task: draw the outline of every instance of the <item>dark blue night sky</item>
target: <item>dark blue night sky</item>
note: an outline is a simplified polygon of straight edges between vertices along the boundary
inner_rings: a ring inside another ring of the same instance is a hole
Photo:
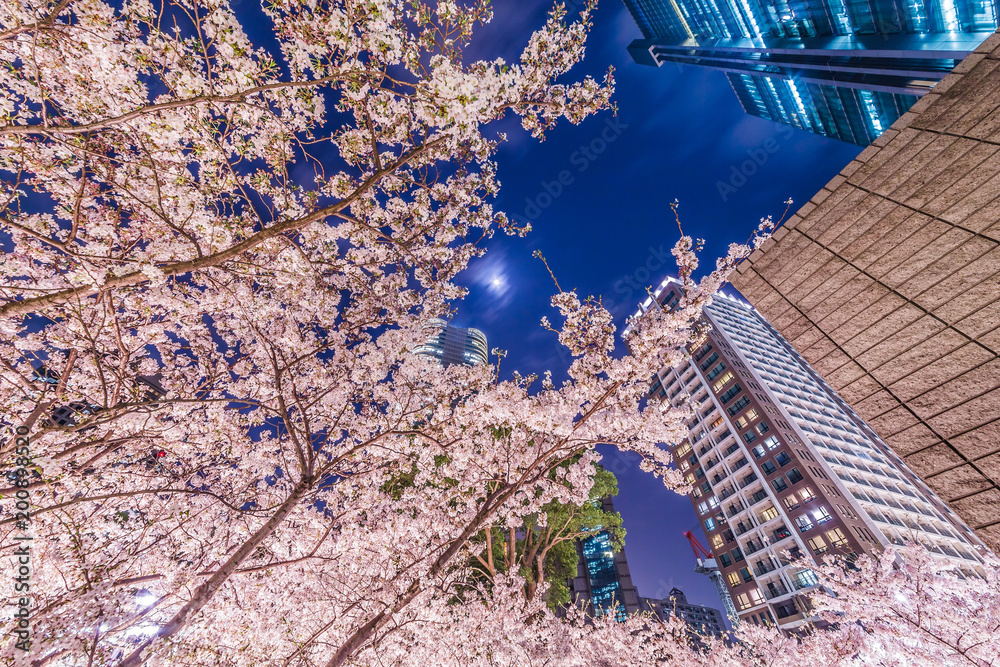
[[[600,80],[608,66],[615,66],[617,118],[607,111],[576,126],[563,123],[540,144],[513,123],[504,128],[510,140],[499,150],[500,210],[531,220],[534,230],[525,239],[493,238],[486,256],[472,265],[465,278],[471,294],[460,306],[455,324],[483,329],[491,346],[509,351],[501,372],[539,372],[566,368],[553,335],[540,328],[540,317],[555,314],[547,302],[555,289],[543,265],[530,255],[540,248],[563,287],[613,300],[618,327],[636,307],[644,286],[658,282],[670,267],[669,249],[679,236],[667,204],[678,198],[685,232],[706,240],[703,262],[710,267],[731,242],[746,241],[761,217],[784,212],[784,199],[793,198],[793,210],[806,201],[858,153],[860,148],[746,115],[723,74],[694,67],[665,66],[659,69],[633,64],[625,48],[640,32],[619,0],[601,0],[584,65],[570,72],[570,78],[589,74]],[[663,597],[676,584],[692,601],[722,608],[708,578],[693,573],[694,557],[682,533],[691,528],[704,541],[688,499],[663,488],[652,476],[641,472],[634,461],[608,450],[604,464],[618,475],[621,488],[615,505],[625,519],[627,556],[640,596]],[[543,23],[549,3],[541,0],[495,1],[495,20],[480,33],[474,57],[516,59],[533,29]],[[733,172],[752,159],[745,182]]]

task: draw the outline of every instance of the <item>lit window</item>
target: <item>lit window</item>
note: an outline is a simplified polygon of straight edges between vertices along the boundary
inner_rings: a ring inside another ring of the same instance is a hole
[[[758,459],[762,457],[765,453],[765,449],[764,449],[763,445],[757,445],[752,451],[754,456]]]
[[[846,537],[839,528],[836,528],[826,532],[826,535],[830,542],[835,547],[840,547],[849,545]]]
[[[784,498],[782,502],[788,510],[792,510],[799,507],[799,503],[798,503],[794,494],[790,494],[788,497]]]
[[[763,442],[767,447],[772,450],[779,445],[778,439],[774,436],[770,436]]]
[[[742,583],[738,572],[733,572],[728,575],[728,581],[730,585],[734,587],[738,586]]]
[[[766,433],[770,430],[766,422],[762,421],[756,426],[758,433],[762,435]]]
[[[714,391],[717,393],[730,381],[734,378],[732,371],[727,371],[713,386]]]
[[[700,514],[704,514],[707,513],[708,509],[707,503],[703,502],[698,505],[698,510]]]
[[[800,531],[804,532],[809,530],[813,528],[813,524],[808,514],[804,514],[795,518],[795,522],[798,527]]]
[[[801,589],[818,584],[818,579],[815,573],[811,570],[807,569],[793,575],[793,582],[797,589]]]
[[[748,423],[745,417],[741,416],[736,419],[737,426],[741,429],[745,429],[748,425]]]
[[[778,516],[778,512],[774,506],[770,506],[761,513],[761,524],[775,518]]]
[[[808,544],[815,554],[821,554],[827,551],[828,547],[822,537],[816,536],[808,540]]]
[[[764,598],[761,592],[758,588],[754,588],[748,592],[749,597],[751,606],[755,606],[764,603]]]
[[[815,498],[816,498],[816,494],[809,486],[804,486],[800,491],[800,495],[803,502],[807,502]]]
[[[745,594],[741,594],[737,596],[736,601],[739,610],[744,610],[752,606],[747,595]]]
[[[812,512],[813,515],[817,523],[821,524],[832,520],[832,517],[829,513],[826,508],[820,507]]]
[[[707,531],[712,531],[716,528],[715,522],[713,518],[709,518],[705,520],[705,526]]]
[[[749,421],[753,421],[759,418],[759,413],[754,409],[750,409],[745,413],[746,417]]]
[[[721,535],[715,535],[711,537],[711,542],[714,549],[719,550],[723,545],[723,540]]]

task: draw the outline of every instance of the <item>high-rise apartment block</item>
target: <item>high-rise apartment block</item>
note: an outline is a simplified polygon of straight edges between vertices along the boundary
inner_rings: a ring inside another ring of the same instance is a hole
[[[444,319],[432,319],[424,327],[428,337],[426,342],[416,348],[414,353],[435,359],[445,366],[453,364],[468,365],[484,364],[488,362],[488,351],[487,338],[483,332],[474,328],[461,328],[450,325]]]
[[[711,329],[704,344],[693,350],[685,364],[661,369],[654,378],[649,398],[666,406],[690,401],[696,412],[689,424],[692,436],[672,449],[676,462],[693,488],[691,498],[742,622],[773,622],[788,629],[802,623],[809,616],[800,594],[818,584],[812,569],[794,563],[784,554],[815,560],[825,554],[871,554],[888,545],[916,541],[966,574],[981,571],[980,541],[903,463],[754,309],[744,302],[719,294],[703,314]],[[648,298],[642,308],[675,306],[680,294],[678,282],[668,278],[654,292],[658,306]]]
[[[629,50],[636,63],[658,66],[669,63],[700,65],[724,72],[747,113],[862,146],[867,145],[882,133],[997,28],[998,0],[930,0],[926,2],[825,0],[807,3],[778,0],[623,0],[645,37],[630,44]]]
[[[571,603],[583,606],[593,615],[601,615],[617,605],[617,617],[622,618],[626,615],[640,610],[640,599],[636,588],[633,583],[624,550],[613,551],[610,536],[604,531],[576,542],[579,559],[577,576],[569,581]],[[614,512],[613,502],[609,497],[602,500],[604,512]]]
[[[695,634],[722,636],[726,630],[722,614],[718,609],[688,602],[684,592],[675,587],[670,592],[668,597],[661,600],[646,598],[641,598],[641,608],[652,612],[661,620],[666,621],[672,614],[685,622]]]
[[[967,60],[810,200],[739,267],[731,282],[882,438],[991,548],[1000,553],[1000,82],[1000,37],[998,33],[982,44]]]

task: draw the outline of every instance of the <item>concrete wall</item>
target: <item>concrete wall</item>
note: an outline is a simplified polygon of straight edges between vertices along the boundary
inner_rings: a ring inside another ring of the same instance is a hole
[[[1000,550],[1000,200],[1000,33],[992,36],[783,225],[763,247],[741,264],[732,282],[908,464],[999,554]]]

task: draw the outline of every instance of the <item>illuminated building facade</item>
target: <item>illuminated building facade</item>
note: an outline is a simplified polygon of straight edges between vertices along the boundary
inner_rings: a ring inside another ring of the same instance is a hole
[[[867,146],[997,29],[998,0],[930,0],[923,2],[896,0],[821,0],[809,3],[787,0],[623,0],[645,37],[628,46],[635,62],[655,66],[671,63],[698,65],[723,71],[747,113],[861,146]]]
[[[414,353],[435,359],[445,366],[453,364],[470,365],[484,364],[488,362],[488,351],[487,338],[483,332],[474,328],[465,329],[449,325],[444,319],[432,319],[425,327],[428,337],[426,342],[416,348]]]
[[[612,551],[609,534],[601,532],[576,542],[579,557],[577,576],[570,582],[570,596],[574,604],[587,606],[588,612],[598,616],[608,611],[617,603],[617,615],[620,620],[626,615],[640,610],[640,600],[637,590],[633,584],[624,551]],[[614,512],[613,502],[607,497],[603,502],[605,512]]]
[[[675,587],[670,592],[667,598],[660,600],[642,598],[642,607],[652,612],[661,620],[666,621],[672,614],[686,622],[695,634],[722,636],[725,631],[725,626],[722,613],[717,609],[692,603],[688,601],[683,591]]]
[[[815,573],[808,567],[791,563],[796,555],[814,561],[827,554],[875,554],[885,546],[915,541],[965,574],[982,573],[981,541],[877,436],[754,309],[743,302],[719,294],[703,315],[711,328],[706,341],[679,366],[662,368],[653,379],[649,399],[666,407],[687,402],[696,412],[689,422],[690,438],[671,448],[679,468],[693,488],[690,496],[741,620],[793,628],[805,622],[809,613],[802,594],[818,585]],[[657,302],[668,308],[677,302],[678,283],[668,278],[654,292]],[[656,307],[648,298],[642,309]]]

